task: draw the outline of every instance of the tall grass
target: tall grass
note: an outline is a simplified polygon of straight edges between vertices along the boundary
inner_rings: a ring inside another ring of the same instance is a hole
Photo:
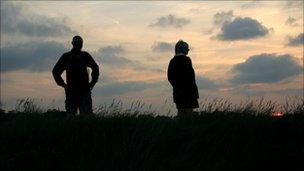
[[[281,107],[283,108],[285,113],[288,114],[304,114],[304,98],[299,97],[301,96],[297,96],[295,97],[291,97],[287,98],[286,103]]]
[[[42,106],[38,104],[35,100],[36,99],[29,98],[25,98],[27,99],[18,99],[16,104],[15,109],[13,112],[26,113],[41,113],[45,112],[45,111]]]
[[[275,112],[280,112],[286,115],[291,114],[304,114],[304,98],[299,96],[294,96],[292,97],[286,97],[285,103],[279,104],[275,101],[270,100],[266,100],[262,97],[258,99],[252,99],[248,98],[244,100],[237,104],[232,103],[230,99],[220,98],[216,98],[210,99],[206,98],[200,101],[200,108],[196,110],[196,114],[204,114],[221,113],[225,114],[230,113],[234,113],[252,115],[271,115]],[[175,115],[172,111],[172,105],[170,106],[167,104],[169,100],[165,99],[164,105],[167,106],[167,111],[162,114],[159,113],[159,109],[153,107],[152,104],[147,104],[139,100],[135,100],[131,102],[129,106],[124,105],[122,101],[114,98],[110,104],[102,104],[98,106],[93,108],[93,112],[98,117],[118,117],[131,116],[136,117],[140,115],[149,115],[153,116],[164,115],[170,117],[174,117]],[[7,112],[10,113],[29,113],[36,114],[48,112],[48,113],[63,112],[58,109],[47,109],[36,100],[31,98],[27,98],[25,99],[18,99],[16,104],[14,110]],[[5,109],[1,109],[3,114]]]
[[[136,117],[140,115],[152,115],[154,116],[156,112],[152,108],[152,104],[148,105],[145,103],[138,100],[134,101],[132,101],[129,107],[124,107],[123,102],[120,100],[113,99],[111,103],[108,106],[107,104],[99,105],[99,106],[94,108],[94,113],[99,117],[115,117],[119,116],[122,117],[127,116],[131,116]]]
[[[242,101],[238,104],[234,104],[227,99],[220,98],[216,98],[209,101],[206,99],[207,100],[201,102],[200,105],[201,106],[199,110],[202,113],[219,113],[217,112],[226,113],[238,113],[256,115],[270,115],[277,110],[278,110],[279,106],[275,101],[267,100],[263,98],[258,99],[254,100],[248,99]]]

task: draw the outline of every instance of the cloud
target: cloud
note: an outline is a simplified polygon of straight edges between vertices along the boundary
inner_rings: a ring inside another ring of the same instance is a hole
[[[250,56],[245,62],[234,65],[232,71],[234,75],[229,81],[232,83],[236,84],[259,83],[273,83],[281,81],[289,77],[297,75],[303,72],[303,67],[298,63],[296,58],[288,54],[282,55],[270,54],[264,53],[258,55]]]
[[[302,88],[288,88],[284,89],[272,91],[273,93],[278,94],[286,95],[287,94],[296,95],[300,95],[304,93],[304,89]]]
[[[166,16],[159,17],[155,23],[150,24],[150,26],[155,27],[153,26],[157,27],[161,27],[164,28],[168,27],[181,28],[186,25],[190,23],[190,19],[185,18],[177,17],[174,15],[170,14]]]
[[[231,10],[229,11],[225,11],[217,12],[217,13],[213,15],[213,26],[212,28],[205,31],[204,33],[208,35],[208,34],[212,34],[214,30],[218,28],[219,27],[220,27],[226,22],[231,22],[231,21],[234,16],[233,11]]]
[[[301,26],[297,23],[297,19],[293,18],[294,17],[290,17],[286,20],[285,25],[286,25],[294,27],[299,26]]]
[[[303,1],[287,1],[285,5],[285,8],[290,9],[303,9]]]
[[[241,18],[243,17],[236,17],[233,21],[229,22],[224,22],[221,28],[221,33],[216,36],[220,40],[226,41],[243,40],[266,36],[269,33],[270,29],[268,29],[264,26],[258,21],[249,17]]]
[[[94,90],[96,94],[103,95],[111,96],[116,95],[121,95],[129,92],[140,91],[150,88],[155,87],[155,85],[159,85],[159,83],[149,83],[141,81],[126,81],[124,82],[112,82],[105,85],[98,85]]]
[[[62,19],[54,18],[50,18],[46,16],[35,14],[25,10],[23,6],[10,2],[1,2],[1,32],[9,34],[19,34],[27,36],[45,37],[64,36],[70,36],[73,34],[77,33],[69,27]]]
[[[304,45],[304,34],[302,33],[301,32],[298,36],[292,37],[288,37],[288,44],[286,45],[293,46],[297,46]]]
[[[271,90],[264,90],[260,88],[254,88],[247,86],[241,86],[243,87],[238,87],[233,89],[233,93],[236,94],[238,94],[250,96],[255,96],[262,97],[268,94],[273,94],[286,96],[287,95],[294,95],[294,96],[298,95],[303,94],[303,88],[290,88]]]
[[[109,65],[122,66],[131,66],[136,65],[136,62],[133,61],[122,56],[121,55],[124,51],[124,49],[120,46],[105,46],[107,47],[100,48],[98,52],[100,55],[102,62]]]
[[[101,58],[101,62],[106,65],[108,65],[112,67],[131,68],[135,70],[158,72],[164,72],[163,70],[151,67],[141,63],[142,62],[132,60],[127,58],[123,56],[125,52],[125,50],[122,46],[118,45],[111,45],[99,49],[97,55],[95,56],[99,56]]]
[[[233,16],[233,11],[231,10],[227,12],[224,11],[220,12],[219,12],[215,14],[214,14],[213,18],[213,22],[214,26],[221,26],[226,22],[231,22],[234,15]]]
[[[174,43],[162,42],[162,41],[160,42],[155,42],[152,47],[152,51],[155,52],[173,52],[174,50]]]
[[[42,71],[50,70],[57,60],[66,50],[65,46],[59,43],[51,41],[45,42],[29,42],[21,44],[17,44],[12,46],[1,47],[1,72],[5,72],[17,70],[21,70]]]
[[[259,4],[260,6],[260,1],[253,0],[255,1],[245,2],[242,6],[241,4],[241,8],[253,8],[258,6]]]
[[[217,89],[219,86],[216,82],[208,78],[204,77],[197,77],[196,81],[197,83],[198,89],[205,90]]]

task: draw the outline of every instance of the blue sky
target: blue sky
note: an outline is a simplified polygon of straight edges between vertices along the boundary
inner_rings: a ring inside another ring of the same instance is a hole
[[[157,108],[164,108],[164,100],[168,109],[172,104],[172,90],[166,79],[167,64],[174,54],[174,44],[181,38],[190,44],[190,56],[195,70],[201,98],[225,97],[237,102],[246,97],[256,98],[263,96],[272,100],[281,101],[287,96],[299,95],[303,97],[303,1],[189,1],[185,2],[175,1],[160,2],[156,1],[131,1],[115,2],[91,1],[87,2],[31,1],[22,2],[18,1],[8,2],[1,1],[1,102],[8,108],[13,107],[17,99],[29,97],[44,100],[43,105],[63,108],[64,93],[62,89],[55,84],[50,71],[61,54],[71,49],[71,38],[75,35],[81,35],[84,40],[84,50],[89,52],[100,65],[101,75],[98,83],[93,91],[93,98],[95,106],[110,102],[114,99],[120,99],[126,104],[138,99]]]

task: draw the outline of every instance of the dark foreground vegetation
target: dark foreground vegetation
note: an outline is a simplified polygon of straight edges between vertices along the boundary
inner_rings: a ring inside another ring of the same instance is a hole
[[[206,105],[205,110],[198,112],[189,118],[183,119],[172,117],[157,116],[132,110],[118,111],[109,115],[112,111],[99,110],[98,116],[90,117],[84,117],[80,116],[70,119],[65,118],[64,112],[51,110],[40,113],[34,112],[35,106],[30,109],[27,105],[27,112],[23,109],[0,114],[0,170],[96,170],[146,170],[150,171],[165,170],[276,170],[302,170],[304,158],[304,114],[303,100],[288,111],[284,110],[284,116],[273,116],[271,108],[259,106],[266,112],[270,112],[270,114],[255,110],[247,104],[242,107],[230,108],[221,102],[217,107],[214,101],[212,107]]]

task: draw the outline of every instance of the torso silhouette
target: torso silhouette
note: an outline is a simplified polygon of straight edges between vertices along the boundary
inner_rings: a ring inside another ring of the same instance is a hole
[[[191,60],[190,58],[184,55],[175,55],[171,60],[169,64],[167,75],[170,83],[173,87],[173,94],[174,102],[177,103],[186,99],[196,99],[199,97],[198,92],[197,86],[195,80],[195,75]]]
[[[70,52],[64,53],[56,64],[53,70],[53,74],[56,81],[58,85],[64,85],[64,82],[61,76],[61,75],[65,69],[66,73],[66,80],[67,84],[66,89],[72,91],[82,92],[86,91],[90,91],[90,87],[94,86],[98,79],[99,73],[99,67],[89,53],[83,51],[72,49]],[[89,82],[89,78],[87,66],[88,68],[89,66],[92,70],[92,80],[90,84]]]

